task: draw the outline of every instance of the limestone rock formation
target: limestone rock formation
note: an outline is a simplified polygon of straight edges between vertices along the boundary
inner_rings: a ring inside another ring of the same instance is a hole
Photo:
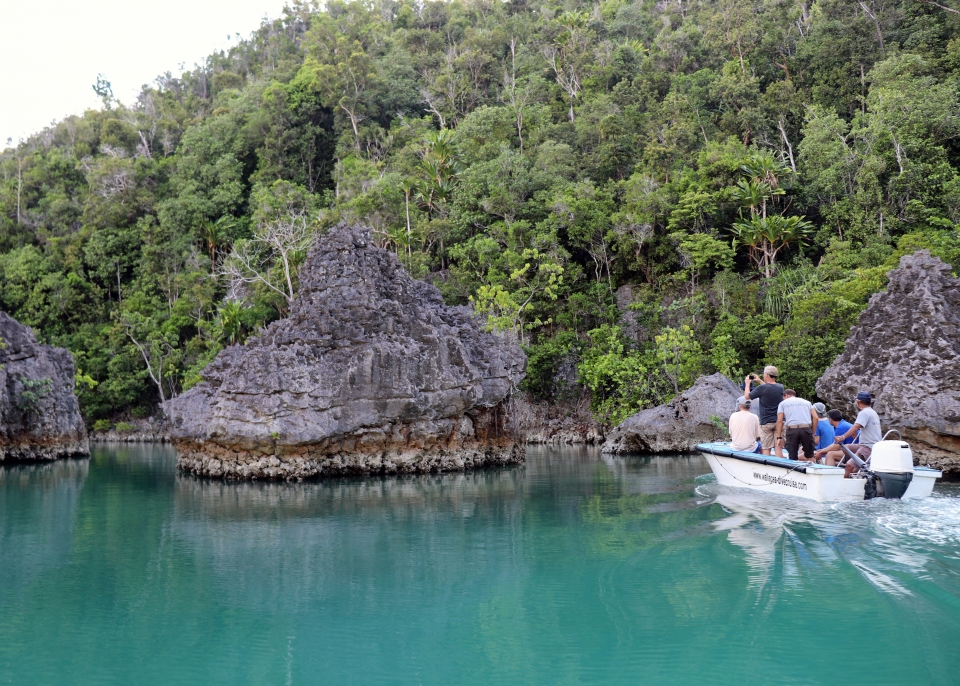
[[[202,475],[244,478],[298,478],[320,475],[442,471],[523,461],[504,406],[524,372],[526,358],[517,343],[486,331],[468,308],[445,306],[436,287],[410,278],[394,254],[371,245],[368,229],[340,224],[315,243],[300,272],[301,288],[287,318],[272,323],[260,336],[224,350],[203,372],[203,382],[170,403],[170,437],[177,449],[180,469]]]
[[[551,402],[534,400],[525,394],[514,395],[511,401],[510,412],[513,423],[527,444],[569,445],[583,444],[598,445],[604,441],[603,427],[593,417],[590,411],[588,398],[576,398]]]
[[[68,350],[39,344],[31,330],[5,313],[0,311],[0,462],[50,460],[68,456],[90,454],[87,436],[74,391],[75,371],[72,355]]]
[[[951,267],[924,249],[900,259],[899,267],[889,272],[887,290],[874,295],[848,337],[844,350],[816,383],[817,394],[852,420],[856,413],[854,398],[859,390],[869,390],[875,397],[875,407],[881,418],[884,430],[896,427],[910,443],[918,460],[941,468],[954,478],[960,477],[960,280],[950,277]]]
[[[639,412],[626,419],[609,433],[601,451],[614,454],[631,453],[687,452],[694,450],[697,444],[721,439],[723,432],[718,430],[711,420],[711,416],[721,417],[725,424],[731,413],[737,410],[737,398],[743,394],[737,385],[721,374],[717,373],[709,376],[700,377],[692,387],[666,404]]]

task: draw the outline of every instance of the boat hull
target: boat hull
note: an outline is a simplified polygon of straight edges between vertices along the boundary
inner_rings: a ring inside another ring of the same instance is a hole
[[[820,502],[835,501],[859,501],[864,499],[865,479],[845,479],[843,468],[733,451],[728,444],[703,444],[698,447],[721,485],[800,497]],[[928,497],[932,492],[935,481],[941,474],[938,470],[915,468],[913,480],[904,495],[904,499]]]

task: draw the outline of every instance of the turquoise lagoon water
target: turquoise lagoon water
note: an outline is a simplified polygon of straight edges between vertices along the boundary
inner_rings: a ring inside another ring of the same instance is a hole
[[[0,468],[0,684],[960,684],[960,489],[945,485],[928,501],[824,505],[718,487],[700,456],[611,459],[587,449],[531,449],[525,466],[458,474],[287,484],[210,482],[176,474],[173,451],[162,447],[98,447],[91,459]]]

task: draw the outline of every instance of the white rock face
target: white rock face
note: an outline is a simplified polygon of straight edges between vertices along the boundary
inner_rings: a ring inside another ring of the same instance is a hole
[[[247,478],[294,478],[331,474],[439,471],[523,461],[522,453],[508,425],[504,403],[524,374],[526,358],[517,343],[486,331],[468,308],[445,306],[436,287],[410,278],[395,255],[371,245],[367,229],[341,224],[317,241],[301,271],[301,289],[288,318],[272,323],[260,337],[222,351],[203,373],[204,382],[170,403],[171,437],[178,450],[180,468],[202,475]]]
[[[897,428],[911,444],[918,459],[943,469],[953,478],[960,477],[960,280],[950,277],[951,267],[925,250],[901,258],[899,267],[890,271],[887,290],[874,295],[848,337],[844,351],[817,382],[817,394],[852,422],[856,414],[854,398],[859,390],[871,391],[884,429]]]

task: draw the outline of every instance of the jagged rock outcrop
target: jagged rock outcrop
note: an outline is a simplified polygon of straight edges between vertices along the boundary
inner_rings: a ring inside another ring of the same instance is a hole
[[[692,387],[664,405],[637,412],[611,431],[602,447],[602,452],[615,454],[630,453],[692,452],[698,443],[720,440],[723,434],[713,423],[711,416],[720,417],[725,425],[731,413],[737,410],[737,398],[743,394],[737,385],[721,374],[717,373],[709,376],[700,377]]]
[[[68,350],[39,344],[31,330],[5,313],[0,311],[0,461],[34,461],[89,454],[89,446],[77,399],[74,394],[75,372],[73,357]]]
[[[884,429],[897,428],[911,444],[916,458],[945,470],[947,476],[960,479],[960,280],[950,277],[951,267],[925,249],[900,259],[899,267],[889,272],[887,290],[874,295],[847,339],[845,348],[816,384],[818,395],[832,406],[844,412],[851,422],[856,413],[854,398],[859,390],[871,391]]]
[[[320,475],[440,471],[523,461],[504,406],[513,388],[523,377],[526,359],[514,341],[486,332],[468,308],[445,306],[436,287],[410,278],[395,255],[371,245],[368,229],[340,224],[315,243],[300,272],[301,288],[287,318],[270,324],[261,336],[223,350],[203,372],[203,382],[170,403],[170,436],[179,454],[178,467],[200,475],[245,478],[299,478]]]

